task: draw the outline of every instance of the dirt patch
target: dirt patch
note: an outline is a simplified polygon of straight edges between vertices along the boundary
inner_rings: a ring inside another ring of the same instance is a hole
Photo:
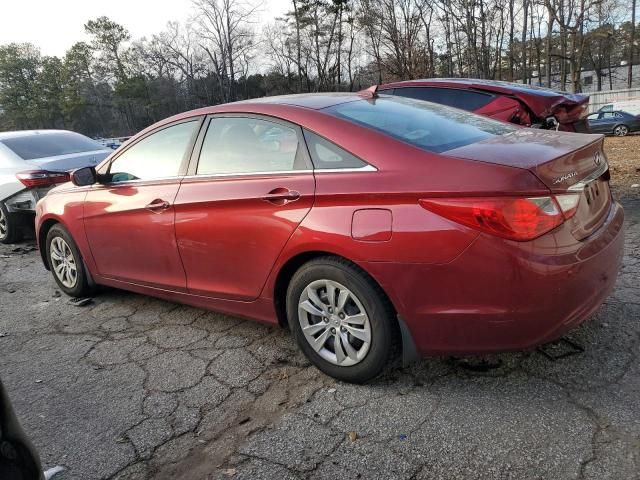
[[[624,137],[607,137],[605,140],[605,151],[607,155],[610,166],[611,176],[611,184],[613,188],[625,190],[630,189],[633,184],[640,184],[640,135],[632,135]],[[640,193],[640,188],[634,188],[634,190]]]

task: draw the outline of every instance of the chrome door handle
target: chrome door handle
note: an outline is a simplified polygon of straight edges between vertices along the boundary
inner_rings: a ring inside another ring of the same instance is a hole
[[[292,190],[280,189],[275,189],[270,192],[266,195],[261,198],[268,202],[278,204],[284,204],[289,202],[294,201],[300,198],[300,193],[296,191]]]
[[[157,199],[145,206],[145,209],[147,209],[155,212],[168,209],[170,207],[170,203],[166,201],[159,199]]]

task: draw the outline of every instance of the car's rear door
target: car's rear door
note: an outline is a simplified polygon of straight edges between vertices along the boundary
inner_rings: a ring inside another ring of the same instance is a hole
[[[183,181],[175,201],[177,242],[186,273],[188,291],[193,294],[227,299],[250,300],[258,297],[275,262],[288,240],[311,208],[314,200],[315,184],[313,172],[300,127],[268,117],[226,114],[209,118],[201,131],[200,138],[192,159],[189,174]]]
[[[613,129],[615,121],[614,114],[613,112],[599,112],[596,119],[589,119],[589,126],[592,133],[611,133]]]
[[[181,180],[186,172],[190,155],[203,118],[192,118],[159,128],[128,147],[112,160],[104,173],[104,183],[96,185],[87,193],[84,209],[84,221],[86,234],[99,274],[109,278],[143,285],[180,291],[186,291],[185,274],[176,244],[174,221],[174,202]]]

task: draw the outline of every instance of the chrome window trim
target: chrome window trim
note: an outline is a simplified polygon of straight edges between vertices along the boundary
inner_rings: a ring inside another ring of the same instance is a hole
[[[335,173],[372,172],[378,172],[377,168],[371,165],[368,165],[356,168],[320,169],[289,170],[273,171],[250,172],[228,173],[213,174],[189,175],[185,176],[184,179],[222,178],[227,177],[265,176],[276,175],[289,175],[315,173]]]
[[[379,170],[371,164],[367,164],[367,165],[360,167],[343,168],[323,169],[315,169],[314,172],[319,173],[331,173],[354,172],[376,172]]]
[[[145,179],[131,180],[120,182],[97,183],[89,187],[99,188],[100,187],[107,187],[111,188],[120,186],[135,185],[143,183],[148,184],[160,183],[172,181],[180,182],[184,177],[182,174],[177,176],[163,177]]]
[[[228,173],[211,173],[199,175],[185,175],[184,180],[191,179],[221,178],[232,177],[261,177],[273,175],[294,175],[310,173],[317,173],[368,172],[376,172],[379,170],[372,165],[366,165],[368,166],[357,168],[343,168],[321,169],[313,170],[309,169],[305,170],[274,170],[263,172],[250,172]]]
[[[227,173],[194,175],[176,176],[147,179],[132,180],[120,182],[114,182],[102,184],[96,184],[91,187],[114,187],[131,185],[135,185],[143,183],[150,184],[171,181],[180,181],[186,179],[221,178],[228,177],[262,176],[279,175],[290,175],[316,173],[341,173],[370,172],[378,172],[377,168],[369,164],[365,166],[354,168],[318,169],[289,170],[250,172]]]
[[[303,170],[291,170],[273,171],[251,172],[226,173],[212,174],[188,175],[183,178],[188,179],[216,178],[220,177],[234,177],[255,176],[278,175],[287,175],[302,174],[313,173],[313,170],[307,169]]]

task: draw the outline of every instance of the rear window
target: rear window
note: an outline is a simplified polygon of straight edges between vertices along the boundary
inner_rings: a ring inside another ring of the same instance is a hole
[[[30,160],[54,156],[64,155],[90,151],[101,150],[105,148],[96,142],[80,134],[72,132],[61,132],[59,133],[47,133],[16,137],[2,140],[3,144],[24,160]]]
[[[335,105],[324,109],[325,112],[375,130],[412,145],[433,152],[442,152],[512,132],[518,128],[479,115],[437,104],[406,98],[385,95],[372,100],[357,101]]]
[[[438,103],[449,106],[471,111],[476,110],[486,105],[492,101],[494,97],[490,94],[468,90],[450,88],[430,87],[405,87],[403,88],[396,88],[393,92],[394,95]]]

